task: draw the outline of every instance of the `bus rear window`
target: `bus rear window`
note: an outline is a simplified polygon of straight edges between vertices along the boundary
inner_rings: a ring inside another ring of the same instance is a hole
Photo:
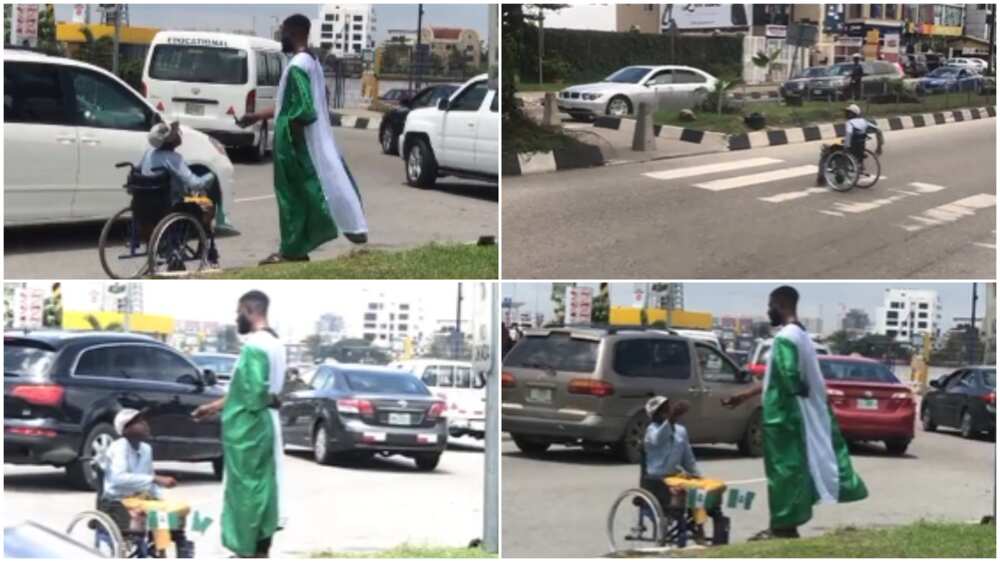
[[[148,75],[153,79],[186,82],[237,85],[246,84],[248,80],[248,56],[246,50],[182,45],[158,45],[154,48]]]

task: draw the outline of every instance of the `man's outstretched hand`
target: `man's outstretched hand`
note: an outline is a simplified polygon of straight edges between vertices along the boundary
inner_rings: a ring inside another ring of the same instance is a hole
[[[176,478],[169,476],[154,476],[154,482],[158,485],[165,488],[172,488],[176,486]]]
[[[734,396],[726,397],[721,399],[721,404],[725,407],[730,408],[734,408],[744,401],[740,395],[732,395]]]
[[[234,118],[238,127],[246,128],[254,124],[260,120],[259,116],[253,113],[249,113],[239,118]]]
[[[196,422],[200,422],[207,418],[218,414],[221,409],[221,401],[216,401],[210,403],[204,404],[193,410],[191,415]]]

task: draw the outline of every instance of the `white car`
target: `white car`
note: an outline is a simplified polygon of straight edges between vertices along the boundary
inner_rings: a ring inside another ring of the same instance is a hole
[[[947,59],[944,64],[946,66],[954,66],[970,70],[978,74],[982,74],[986,71],[987,65],[986,61],[976,58],[958,57]]]
[[[629,66],[615,72],[600,82],[571,86],[558,93],[558,109],[577,119],[588,119],[600,115],[623,116],[634,115],[640,102],[647,102],[655,109],[683,109],[695,106],[704,96],[700,89],[713,90],[718,79],[702,70],[686,66],[668,65],[664,66]]]
[[[4,67],[4,121],[5,161],[4,182],[5,226],[106,220],[128,205],[130,200],[123,186],[126,174],[114,164],[125,161],[137,163],[148,148],[147,134],[154,124],[163,120],[159,113],[126,83],[105,70],[83,62],[16,49],[5,49],[3,53]],[[223,203],[216,217],[217,226],[228,227],[227,212],[233,201],[233,166],[220,143],[193,129],[182,126],[183,144],[178,150],[196,173],[213,172],[218,179]]]
[[[497,91],[490,88],[487,74],[481,74],[465,83],[447,99],[441,99],[437,106],[417,109],[408,112],[398,146],[402,147],[401,154],[404,160],[407,182],[414,187],[433,187],[438,177],[453,176],[496,182],[499,174],[498,156],[499,138],[499,100]]]
[[[458,437],[466,434],[481,440],[485,434],[485,381],[476,375],[470,362],[433,359],[414,359],[391,363],[389,367],[394,367],[411,373],[418,378],[437,396],[446,402],[446,416],[448,420],[450,435]]]
[[[769,360],[770,351],[773,345],[773,338],[769,338],[758,343],[751,354],[747,367],[750,374],[756,377],[763,377]],[[817,355],[831,355],[829,347],[825,344],[814,341],[814,345]]]

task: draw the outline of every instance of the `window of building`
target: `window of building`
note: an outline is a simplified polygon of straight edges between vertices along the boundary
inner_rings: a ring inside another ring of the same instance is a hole
[[[848,4],[848,18],[853,19],[857,19],[862,18],[862,11],[863,5],[859,4]]]
[[[887,311],[886,315],[887,319],[898,319],[898,315],[899,315],[898,311]]]
[[[869,17],[872,18],[882,18],[882,4],[870,4]]]
[[[886,335],[891,338],[895,338],[897,335],[897,331],[895,330],[886,330]]]
[[[325,21],[336,21],[336,16],[332,14],[326,14],[325,19]]]
[[[331,39],[333,38],[333,34],[328,32],[325,32],[321,35],[323,39]]]
[[[386,340],[387,338],[388,337],[384,334],[381,334],[379,337],[380,340]]]
[[[408,304],[400,304],[399,306],[399,310],[409,310],[409,308],[410,308]]]
[[[369,303],[368,307],[370,311],[371,310],[378,310],[379,308],[378,303]]]
[[[928,318],[928,313],[926,312],[921,312],[918,314],[918,318],[924,319]]]
[[[376,324],[372,323],[365,323],[364,326],[365,329],[376,329]]]
[[[894,20],[898,18],[898,12],[896,4],[887,4],[885,7],[885,15],[886,19]]]
[[[408,320],[408,314],[399,314],[398,319],[402,321]]]
[[[886,323],[887,327],[888,326],[896,327],[898,324],[896,320],[887,320]]]
[[[373,333],[364,333],[363,338],[368,341],[372,341],[375,339],[376,335]]]
[[[336,45],[336,49],[339,50],[342,48],[342,44],[339,42],[337,42]]]
[[[333,32],[333,25],[331,24],[322,24],[321,27],[321,31],[324,32]]]
[[[358,22],[360,22],[364,20],[363,15],[354,15],[353,17],[353,21]]]
[[[370,312],[364,314],[364,320],[369,321],[373,321],[377,319],[377,317],[376,313],[372,313]]]
[[[322,42],[321,45],[321,49],[330,50],[333,48],[333,44],[329,42]]]
[[[890,308],[893,309],[902,309],[903,307],[902,303],[897,301],[894,301],[890,302]]]
[[[928,327],[928,323],[926,322],[919,322],[918,324],[918,328],[923,329],[927,329]]]
[[[929,307],[928,303],[919,303],[919,304],[918,308],[921,310],[927,310]]]
[[[352,40],[355,41],[361,41],[362,39],[362,38],[361,34],[355,33],[354,35],[353,33]]]
[[[406,324],[399,324],[398,327],[398,331],[403,332],[409,331],[408,330],[408,325]]]
[[[353,29],[355,31],[362,31],[363,29],[363,25],[359,24],[354,24]]]

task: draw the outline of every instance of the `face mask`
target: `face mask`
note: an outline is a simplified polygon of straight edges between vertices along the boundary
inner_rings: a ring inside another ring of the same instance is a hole
[[[244,335],[250,332],[252,327],[249,319],[243,314],[239,314],[237,318],[237,331],[240,335]]]
[[[281,40],[282,50],[283,53],[288,54],[295,52],[295,47],[292,41],[291,37],[286,36],[282,36]]]
[[[782,319],[779,313],[776,309],[770,308],[768,311],[768,315],[770,323],[772,327],[779,327],[782,323]]]

